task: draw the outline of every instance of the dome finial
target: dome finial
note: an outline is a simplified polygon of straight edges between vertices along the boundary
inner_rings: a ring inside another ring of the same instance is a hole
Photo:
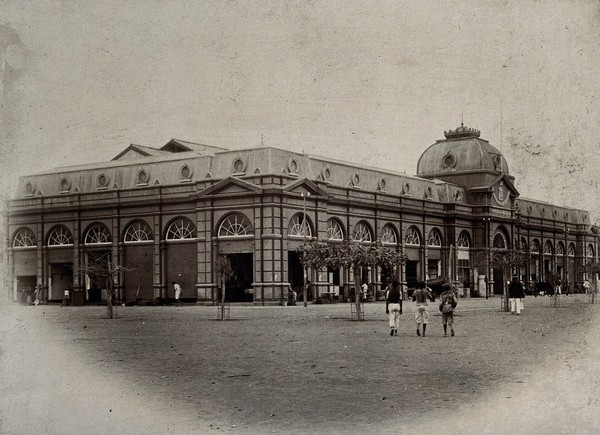
[[[476,129],[467,127],[461,122],[461,126],[454,130],[444,131],[444,136],[448,139],[464,138],[471,137],[480,137],[480,131]]]

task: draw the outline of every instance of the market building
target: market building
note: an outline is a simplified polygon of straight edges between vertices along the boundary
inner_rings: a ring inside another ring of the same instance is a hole
[[[502,293],[503,275],[488,262],[490,252],[524,248],[532,255],[529,263],[515,272],[530,286],[554,273],[573,285],[580,285],[587,277],[579,265],[587,259],[598,259],[598,228],[592,225],[587,211],[521,198],[505,157],[474,129],[460,126],[429,147],[419,159],[416,176],[269,147],[230,150],[173,139],[159,149],[132,144],[109,162],[67,167],[20,177],[17,196],[6,204],[6,228],[9,298],[22,301],[26,293],[37,289],[40,300],[61,301],[65,289],[82,291],[86,302],[101,302],[106,296],[106,283],[83,271],[91,263],[108,261],[132,267],[113,278],[117,302],[172,300],[174,280],[183,287],[185,300],[209,304],[219,300],[219,280],[211,267],[217,255],[229,256],[236,276],[227,283],[226,297],[231,301],[251,301],[255,304],[284,304],[290,287],[298,291],[310,280],[315,298],[325,293],[343,298],[349,296],[353,287],[350,270],[310,270],[306,277],[297,249],[312,239],[336,244],[347,238],[367,244],[377,241],[407,254],[408,261],[397,270],[363,269],[363,280],[380,289],[387,277],[399,279],[405,292],[415,287],[416,281],[447,277],[464,285],[463,297]]]

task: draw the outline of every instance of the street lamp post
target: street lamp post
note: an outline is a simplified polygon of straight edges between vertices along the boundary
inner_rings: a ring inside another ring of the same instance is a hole
[[[308,229],[306,221],[306,198],[310,196],[310,192],[302,192],[301,195],[303,199],[303,217],[302,228],[303,234],[304,242],[305,246],[307,237]],[[308,291],[307,286],[308,270],[308,266],[305,269],[305,281],[303,287],[303,303],[304,307],[307,307],[307,295]]]

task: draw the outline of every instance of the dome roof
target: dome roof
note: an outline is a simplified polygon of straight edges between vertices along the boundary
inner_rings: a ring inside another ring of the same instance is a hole
[[[468,172],[489,172],[509,174],[507,162],[500,152],[486,140],[480,138],[480,131],[475,129],[466,127],[462,124],[457,129],[444,132],[446,140],[439,140],[428,148],[421,156],[417,165],[417,175],[427,177]]]

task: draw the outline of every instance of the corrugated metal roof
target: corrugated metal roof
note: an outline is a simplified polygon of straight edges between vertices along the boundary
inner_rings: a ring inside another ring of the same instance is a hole
[[[86,170],[98,170],[102,168],[109,168],[140,165],[140,162],[132,161],[130,160],[126,161],[112,160],[107,162],[99,162],[87,164],[61,167],[54,168],[47,171],[37,173],[29,174],[31,176],[43,175],[61,173],[74,172]],[[164,152],[156,155],[149,156],[143,160],[143,163],[156,163],[181,160],[187,160],[191,158],[201,158],[198,154],[192,151],[177,153]]]

